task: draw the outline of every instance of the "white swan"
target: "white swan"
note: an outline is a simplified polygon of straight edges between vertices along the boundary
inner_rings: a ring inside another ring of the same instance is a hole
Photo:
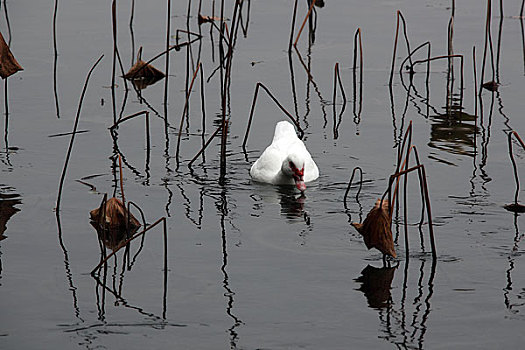
[[[260,157],[252,166],[250,170],[250,174],[253,180],[278,185],[295,185],[302,193],[306,188],[305,182],[309,182],[318,178],[319,174],[318,168],[304,144],[297,136],[293,125],[286,121],[280,121],[276,126],[272,143],[267,147]]]

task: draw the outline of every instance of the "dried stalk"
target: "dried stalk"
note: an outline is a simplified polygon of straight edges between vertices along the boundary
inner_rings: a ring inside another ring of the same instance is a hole
[[[514,175],[516,184],[516,189],[514,199],[514,203],[510,205],[506,205],[505,208],[512,211],[518,211],[520,212],[525,211],[525,206],[518,204],[518,197],[520,189],[520,185],[519,180],[517,165],[514,157],[512,143],[512,136],[515,136],[516,139],[525,151],[525,144],[517,132],[514,130],[508,133],[508,143],[509,155],[513,168]]]
[[[202,144],[204,148],[205,140],[204,142],[205,137],[206,123],[206,110],[205,103],[204,74],[203,69],[201,64],[200,75],[200,86],[201,102],[202,124],[201,129],[202,127],[202,136],[201,134]],[[205,162],[204,152],[202,153],[203,157],[203,162]]]
[[[259,90],[259,88],[262,88],[287,117],[290,119],[297,129],[299,133],[299,138],[302,139],[304,135],[304,132],[297,121],[293,117],[280,103],[269,90],[265,85],[260,82],[257,82],[255,90],[254,95],[247,127],[242,146],[244,150],[246,150],[246,146],[248,135],[250,131],[252,121]]]
[[[191,81],[191,83],[187,95],[186,93],[186,98],[183,112],[181,118],[178,133],[176,152],[176,158],[178,164],[179,162],[179,157],[180,143],[182,132],[183,125],[184,121],[184,117],[188,108],[189,102],[189,100],[195,79],[201,67],[201,63],[199,63]]]
[[[294,4],[294,8],[292,17],[291,28],[290,36],[289,40],[288,51],[290,54],[292,46],[293,42],[293,37],[295,25],[296,18],[297,12],[297,8],[298,0],[295,0]]]
[[[476,63],[476,48],[477,47],[473,46],[472,56],[473,62],[473,68],[474,88],[474,98],[475,114],[474,112],[475,120],[475,130],[477,130],[477,126],[478,102],[478,90],[477,92],[478,86],[477,80]],[[477,143],[475,138],[475,140],[475,147]]]
[[[113,122],[116,122],[116,105],[115,86],[116,72],[117,50],[117,34],[116,11],[116,0],[112,0],[112,24],[113,46],[113,52],[112,71],[111,90],[112,96],[113,118]]]
[[[135,235],[119,244],[113,252],[105,257],[90,273],[92,275],[104,264],[121,249],[126,246],[132,241],[140,236],[144,235],[148,231],[155,227],[161,222],[163,222],[164,241],[165,263],[167,258],[167,229],[166,218],[162,217],[156,221],[151,225],[140,232],[135,234]]]
[[[401,12],[398,9],[397,14],[397,20],[395,37],[394,42],[394,46],[392,60],[392,61],[389,84],[391,86],[393,82],[394,71],[395,63],[395,59],[397,48],[398,37],[399,29],[400,17],[403,23],[403,30],[408,52],[410,55],[410,47],[408,38],[406,30],[406,23],[404,17]],[[412,67],[412,62],[410,57],[410,64]]]
[[[171,49],[169,45],[170,40],[171,28],[171,0],[167,0],[166,4],[167,8],[166,13],[167,13],[166,24],[166,32],[165,51],[166,55],[165,60],[165,73],[166,77],[164,87],[164,123],[166,138],[168,144],[168,123],[169,125],[168,118],[168,104],[167,106],[168,99],[169,63],[169,53]],[[150,63],[151,63],[149,60],[144,67]]]
[[[356,200],[357,200],[362,188],[363,179],[363,173],[361,168],[359,167],[355,167],[352,172],[344,197],[344,206],[347,211],[348,209],[347,202],[347,198],[351,187],[353,183],[353,180],[357,170],[359,170],[360,176],[359,184],[359,188],[356,194]]]
[[[495,76],[493,46],[491,32],[491,13],[492,5],[491,0],[487,0],[487,12],[486,19],[485,36],[484,49],[482,65],[480,84],[484,84],[485,78],[484,79],[485,73],[485,67],[487,52],[487,50],[489,47],[491,55],[492,77],[492,81],[494,81]],[[483,89],[482,90],[481,86],[479,90],[480,97]]]
[[[344,91],[344,87],[342,83],[339,71],[339,64],[336,62],[334,69],[334,77],[333,100],[332,104],[333,108],[333,129],[334,139],[338,139],[338,128],[341,122],[344,111],[346,107],[346,96]],[[339,115],[339,122],[336,121],[336,102],[337,88],[337,84],[338,84],[342,94],[343,99],[343,103],[341,111]]]
[[[354,121],[358,125],[360,121],[360,117],[362,109],[362,94],[363,90],[362,86],[363,82],[363,62],[362,41],[361,28],[358,28],[355,34],[354,39],[354,45],[353,68],[353,97],[354,103],[353,107]],[[360,74],[359,79],[359,107],[357,113],[356,110],[357,99],[356,94],[356,76],[357,54],[357,42],[359,39],[359,59],[360,57],[359,66],[359,70]]]
[[[455,55],[450,55],[438,56],[425,59],[421,60],[415,61],[412,63],[411,67],[415,66],[417,64],[434,61],[434,60],[443,59],[460,58],[461,75],[460,96],[460,107],[462,107],[463,103],[464,78],[464,59],[463,55],[459,54],[453,54]]]
[[[229,40],[228,51],[225,57],[226,62],[224,78],[221,92],[222,94],[221,108],[222,112],[222,129],[221,138],[220,161],[220,172],[219,183],[223,185],[226,177],[226,148],[229,122],[226,117],[226,112],[229,99],[229,89],[231,81],[231,74],[233,55],[233,51],[235,44],[235,40],[238,27],[238,14],[240,2],[236,0],[234,7],[231,30],[229,34]],[[224,24],[223,17],[224,13],[221,11],[221,25]],[[222,1],[221,7],[223,8],[224,1]]]
[[[57,197],[56,212],[58,213],[60,210],[60,205],[63,186],[69,161],[71,154],[75,136],[77,132],[77,129],[81,110],[84,97],[86,92],[90,77],[93,71],[98,64],[102,59],[104,55],[101,55],[88,72],[79,101],[77,112],[75,120],[71,138],[66,157],[59,184],[58,196]]]
[[[420,162],[417,150],[415,146],[411,145],[412,131],[412,122],[411,120],[405,134],[402,145],[398,150],[398,162],[395,173],[390,176],[389,184],[387,189],[380,200],[383,201],[387,195],[390,206],[390,215],[392,215],[393,206],[396,200],[399,189],[400,176],[405,176],[404,197],[405,229],[405,242],[406,256],[409,257],[409,247],[407,217],[407,209],[406,205],[407,201],[407,177],[408,173],[417,170],[419,175],[420,189],[424,208],[426,208],[429,230],[429,234],[431,243],[432,255],[433,259],[437,259],[437,253],[433,230],[432,217],[425,168]],[[408,168],[410,154],[413,149],[417,166]],[[405,145],[408,145],[407,148],[406,154],[403,160],[401,158]],[[395,181],[394,191],[391,189]]]
[[[313,0],[310,5],[309,9],[305,18],[302,24],[298,33],[295,41],[293,45],[296,47],[301,34],[304,27],[308,18],[310,17],[313,7],[315,4],[316,0]]]
[[[191,166],[194,162],[205,150],[211,142],[218,134],[222,129],[222,125],[217,128],[217,129],[210,137],[208,141],[204,144],[200,151],[196,154],[188,164],[188,167],[191,168]]]
[[[110,127],[110,132],[113,133],[118,126],[124,122],[142,115],[145,115],[145,125],[146,151],[147,152],[146,159],[147,157],[146,163],[149,163],[150,153],[151,148],[150,135],[150,124],[149,111],[141,111],[131,115],[121,118],[114,124]]]

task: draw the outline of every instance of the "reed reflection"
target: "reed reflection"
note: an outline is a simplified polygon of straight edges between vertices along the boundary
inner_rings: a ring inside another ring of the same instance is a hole
[[[431,123],[429,147],[450,153],[474,157],[475,151],[476,136],[479,132],[476,123],[476,116],[464,112],[458,109],[451,109],[449,113],[430,116]]]
[[[230,338],[230,349],[237,349],[237,345],[239,341],[239,335],[236,329],[243,324],[242,320],[236,316],[237,315],[233,312],[234,306],[234,299],[235,293],[230,284],[230,279],[227,268],[228,264],[228,250],[226,226],[226,220],[229,216],[228,201],[225,188],[223,188],[221,192],[219,200],[215,203],[220,217],[221,238],[222,258],[222,264],[220,268],[223,275],[223,287],[225,291],[224,295],[227,300],[226,313],[232,320],[233,322],[232,326],[227,330]]]
[[[117,298],[116,306],[121,304],[136,310],[141,314],[159,319],[166,319],[167,297],[167,236],[166,219],[162,218],[148,226],[143,211],[133,202],[127,202],[127,209],[123,203],[115,198],[108,200],[105,195],[100,207],[91,211],[91,224],[96,230],[99,242],[100,254],[100,263],[90,272],[96,283],[96,294],[98,317],[101,321],[105,321],[106,299],[106,291],[113,295]],[[150,313],[144,312],[142,308],[130,306],[123,296],[124,279],[126,272],[132,269],[144,247],[145,241],[145,233],[163,222],[164,238],[164,268],[162,310],[162,317]],[[141,225],[134,217],[130,210],[132,206],[141,213],[143,231],[137,233]],[[132,256],[132,241],[140,236],[140,243]],[[108,276],[110,268],[107,261],[114,256],[111,276]],[[125,250],[120,259],[118,253],[121,249]],[[111,254],[107,254],[107,249],[111,250]]]
[[[516,288],[512,275],[516,265],[517,259],[522,255],[519,250],[519,246],[524,235],[519,232],[518,220],[519,214],[514,212],[513,217],[513,221],[515,233],[512,250],[510,252],[507,258],[508,262],[508,266],[506,270],[506,284],[503,290],[504,303],[506,308],[511,314],[515,315],[520,314],[521,308],[525,306],[523,299],[525,299],[525,288]]]
[[[414,289],[408,284],[415,279],[410,277],[408,273],[414,269],[409,269],[409,260],[405,261],[402,286],[400,291],[401,295],[397,297],[392,292],[392,285],[395,273],[398,266],[377,268],[369,265],[364,269],[356,280],[360,285],[359,291],[363,292],[370,308],[377,310],[380,323],[380,331],[384,334],[379,336],[400,348],[406,348],[425,349],[425,336],[427,332],[427,324],[432,310],[431,301],[434,290],[434,281],[436,269],[436,259],[432,260],[428,279],[424,276],[428,272],[425,259],[421,258],[416,279],[416,293],[411,301],[407,295]]]

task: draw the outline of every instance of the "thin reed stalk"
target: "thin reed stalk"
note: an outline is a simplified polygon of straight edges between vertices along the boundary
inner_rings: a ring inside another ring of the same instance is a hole
[[[518,172],[517,165],[514,157],[512,143],[512,136],[516,137],[515,138],[523,148],[525,151],[525,144],[517,132],[513,130],[513,131],[509,132],[508,135],[508,141],[509,157],[510,157],[513,168],[516,185],[516,189],[514,199],[514,204],[516,208],[519,206],[518,202],[518,198],[520,187]]]
[[[81,110],[83,102],[90,78],[92,73],[104,56],[105,55],[101,55],[88,72],[79,101],[73,129],[63,168],[59,184],[59,186],[56,207],[57,214],[60,210],[61,197],[65,178],[69,161],[71,154],[75,136],[77,132],[78,124]]]
[[[485,84],[485,68],[486,62],[487,50],[490,49],[491,56],[492,76],[492,80],[493,82],[495,77],[494,60],[493,47],[492,43],[491,26],[491,16],[492,4],[491,0],[487,0],[487,10],[486,19],[485,34],[484,51],[483,55],[481,75],[480,84]],[[479,93],[480,96],[483,90],[480,86],[478,94]]]
[[[257,100],[259,88],[262,88],[287,117],[290,119],[297,129],[299,133],[299,138],[302,139],[304,135],[304,132],[297,121],[281,104],[274,96],[265,85],[260,82],[257,82],[255,90],[254,95],[247,127],[242,146],[245,151],[246,149],[246,145],[251,126]]]
[[[219,133],[222,129],[222,125],[216,129],[216,130],[210,137],[207,142],[203,145],[201,149],[191,160],[188,164],[188,166],[190,169],[192,165],[199,156],[204,153],[205,150],[211,142]]]
[[[293,36],[295,27],[295,23],[297,14],[297,8],[298,0],[295,0],[294,5],[293,13],[292,18],[290,35],[289,39],[288,52],[291,53],[291,50],[293,42]]]
[[[178,133],[176,152],[176,159],[178,164],[179,162],[179,158],[180,142],[182,133],[182,129],[184,121],[184,117],[189,107],[189,100],[195,79],[201,67],[201,63],[199,63],[196,70],[193,75],[186,97],[184,108],[181,118]]]
[[[200,84],[201,104],[202,124],[201,123],[202,133],[201,137],[203,148],[204,146],[205,142],[206,118],[205,96],[204,79],[204,74],[203,69],[201,63],[200,74]],[[204,151],[202,154],[203,158],[203,162],[205,162],[205,158]]]
[[[226,177],[226,147],[228,132],[229,121],[226,117],[227,113],[227,109],[229,102],[229,91],[231,79],[231,73],[236,34],[239,26],[237,25],[240,2],[236,1],[234,6],[231,29],[229,36],[229,42],[228,51],[225,57],[226,63],[222,88],[221,90],[222,98],[221,108],[222,112],[222,131],[221,138],[220,161],[220,172],[219,183],[223,185]],[[221,11],[221,24],[224,24],[223,15],[225,14]],[[222,0],[222,8],[224,2]]]
[[[333,99],[332,103],[333,111],[333,129],[334,139],[338,139],[338,128],[341,122],[341,118],[344,111],[346,107],[346,96],[344,91],[344,87],[341,80],[339,69],[339,63],[336,62],[334,69]],[[342,108],[339,117],[339,122],[337,122],[336,117],[336,104],[337,86],[338,84],[342,94],[343,102]]]
[[[347,202],[347,198],[350,190],[353,183],[354,177],[357,171],[359,171],[360,177],[359,183],[359,187],[355,197],[357,201],[362,188],[363,178],[363,172],[361,168],[356,166],[353,170],[345,192],[343,200],[345,209],[348,210]]]
[[[116,107],[116,97],[115,93],[116,77],[116,72],[117,50],[117,23],[116,17],[117,15],[116,0],[113,0],[111,9],[112,13],[112,24],[113,46],[113,54],[112,69],[111,90],[112,96],[113,118],[113,122],[115,123],[117,118]]]
[[[53,44],[54,54],[53,77],[53,86],[55,101],[55,106],[56,110],[57,118],[60,118],[60,108],[58,92],[57,83],[57,68],[58,60],[57,37],[57,24],[58,4],[59,0],[55,0],[54,5],[53,18],[52,22],[53,28]]]
[[[149,160],[151,147],[150,134],[150,122],[149,111],[144,110],[146,111],[141,111],[125,117],[121,118],[114,124],[110,127],[110,131],[113,133],[116,128],[121,124],[127,121],[135,118],[139,116],[144,115],[145,117],[145,128],[146,150],[147,153],[146,158],[146,163],[149,164]]]
[[[397,48],[399,30],[399,26],[400,20],[400,18],[403,24],[403,31],[408,53],[410,57],[410,46],[407,34],[406,26],[406,22],[403,15],[402,14],[398,9],[397,14],[396,31],[395,33],[394,46],[392,58],[391,70],[390,74],[389,85],[391,86],[393,82],[395,64],[395,60]],[[411,58],[409,58],[410,62],[411,67],[412,63]]]
[[[166,76],[164,84],[164,122],[166,139],[168,143],[168,124],[169,126],[168,117],[168,95],[169,59],[170,46],[171,22],[171,0],[167,0],[167,7],[166,14],[167,12],[166,25],[166,30],[165,53],[166,54],[165,61],[165,76]],[[148,62],[144,67],[145,66],[150,63]]]
[[[301,26],[293,45],[296,47],[298,41],[306,23],[306,22],[310,16],[313,8],[315,4],[316,0],[313,0],[310,5],[309,9]]]
[[[435,60],[444,59],[459,58],[460,60],[461,75],[460,86],[460,107],[462,107],[463,103],[464,78],[464,59],[463,55],[459,54],[455,54],[453,55],[449,55],[437,56],[421,60],[415,61],[414,61],[411,66],[413,67],[417,64],[428,62],[427,63]]]
[[[362,109],[362,94],[363,90],[362,86],[363,82],[363,62],[362,41],[361,28],[358,28],[354,36],[354,44],[353,67],[353,97],[354,103],[353,107],[354,121],[357,125],[360,121],[360,117]],[[358,47],[357,42],[359,42],[359,99],[358,108],[356,112],[357,98],[356,72],[357,58],[357,49]]]
[[[477,92],[478,86],[477,80],[476,61],[476,48],[477,47],[473,46],[472,54],[473,66],[474,90],[474,100],[475,114],[474,112],[475,120],[475,130],[477,130],[477,126],[478,104],[478,90]]]
[[[411,120],[404,136],[402,144],[398,149],[398,160],[394,174],[390,176],[389,184],[381,199],[382,202],[387,195],[390,206],[390,215],[392,215],[393,208],[399,189],[399,183],[401,176],[405,177],[404,195],[403,208],[404,206],[405,245],[407,260],[409,255],[409,248],[407,216],[408,211],[407,206],[407,177],[408,173],[417,170],[419,175],[420,189],[423,205],[423,212],[426,208],[429,230],[429,235],[431,243],[432,255],[433,259],[437,259],[437,253],[433,229],[431,208],[426,177],[425,167],[420,162],[417,148],[411,144],[412,134],[412,122]],[[409,168],[409,162],[411,151],[414,151],[416,165]],[[406,153],[404,159],[402,156],[405,146],[407,147]],[[395,180],[395,185],[393,191],[392,188]],[[420,224],[424,221],[422,217]]]
[[[113,256],[121,249],[126,246],[132,241],[141,236],[162,222],[163,223],[164,239],[164,243],[165,263],[167,256],[167,233],[166,218],[162,217],[146,228],[140,232],[134,235],[128,239],[120,243],[111,254],[107,255],[90,273],[92,275]]]

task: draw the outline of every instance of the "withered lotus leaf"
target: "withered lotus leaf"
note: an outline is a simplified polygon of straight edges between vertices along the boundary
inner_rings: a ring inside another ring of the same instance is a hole
[[[494,92],[498,90],[500,84],[494,81],[490,81],[482,84],[482,87],[490,91]]]
[[[504,205],[504,208],[509,211],[516,213],[524,213],[525,211],[525,205],[524,205],[517,203],[514,203],[510,204]]]
[[[125,79],[132,80],[138,80],[140,79],[149,81],[153,81],[155,82],[165,77],[165,74],[151,65],[146,63],[145,61],[139,59],[130,69],[124,76]]]
[[[368,249],[375,248],[382,252],[383,254],[393,256],[395,259],[396,255],[391,228],[391,216],[388,201],[384,200],[381,202],[378,198],[373,209],[369,212],[363,223],[351,223],[362,236],[363,236],[365,244]]]
[[[90,215],[92,222],[94,222],[98,228],[102,229],[106,227],[110,229],[126,229],[128,222],[128,215],[129,217],[129,230],[140,227],[141,225],[137,219],[127,210],[121,200],[114,197],[106,201],[105,205],[102,203],[100,207],[90,211]]]
[[[18,194],[6,194],[0,193],[0,241],[7,238],[4,234],[7,228],[7,223],[14,214],[21,210],[15,206],[22,203],[20,199]]]
[[[218,17],[207,16],[199,14],[198,17],[198,24],[200,25],[204,23],[210,23],[216,21],[220,21],[221,19],[222,18]]]
[[[4,79],[23,69],[14,57],[9,47],[5,41],[3,36],[0,32],[0,76]]]

